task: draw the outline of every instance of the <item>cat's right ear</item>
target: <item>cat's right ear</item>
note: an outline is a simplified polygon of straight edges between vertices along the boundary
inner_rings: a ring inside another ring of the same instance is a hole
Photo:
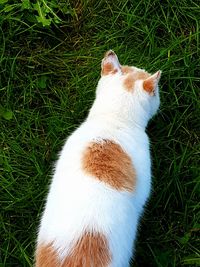
[[[110,50],[106,52],[101,64],[101,76],[112,74],[114,74],[118,72],[121,72],[121,66],[118,59],[117,55],[111,50]]]
[[[143,86],[144,90],[150,94],[150,95],[154,95],[155,91],[156,88],[160,79],[161,75],[161,71],[160,70],[158,71],[154,74],[150,76],[150,77],[145,80],[144,79]]]

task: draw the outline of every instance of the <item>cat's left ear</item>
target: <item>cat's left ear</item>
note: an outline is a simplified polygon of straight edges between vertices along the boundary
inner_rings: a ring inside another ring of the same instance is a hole
[[[143,86],[144,90],[150,94],[150,95],[154,95],[155,94],[155,90],[157,86],[161,76],[161,72],[160,70],[158,71],[154,74],[150,76],[150,77],[145,80],[144,79]]]
[[[111,50],[110,50],[106,52],[101,64],[101,74],[102,76],[112,74],[114,74],[118,72],[121,72],[121,66],[118,59],[117,55]]]

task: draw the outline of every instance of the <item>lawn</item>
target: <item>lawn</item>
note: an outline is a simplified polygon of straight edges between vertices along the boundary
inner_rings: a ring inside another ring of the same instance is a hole
[[[132,267],[159,267],[200,266],[200,249],[198,241],[200,229],[200,214],[199,210],[200,178],[199,156],[200,116],[199,88],[200,82],[200,7],[196,1],[189,0],[171,1],[148,0],[140,1],[118,1],[92,0],[64,1],[66,4],[52,0],[19,1],[3,0],[0,4],[0,116],[1,123],[0,192],[1,215],[0,220],[0,266],[13,267],[32,266],[37,227],[46,196],[54,162],[66,138],[86,117],[95,95],[95,89],[100,73],[100,63],[105,50],[112,49],[117,53],[122,63],[144,68],[150,72],[162,69],[162,77],[160,82],[161,100],[160,111],[149,124],[147,131],[150,137],[153,163],[153,190],[139,229],[135,257]]]

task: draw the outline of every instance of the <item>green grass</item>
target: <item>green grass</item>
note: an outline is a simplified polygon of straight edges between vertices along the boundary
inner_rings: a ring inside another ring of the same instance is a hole
[[[139,229],[135,259],[132,266],[153,266],[157,267],[200,266],[200,249],[198,245],[200,228],[199,199],[200,188],[199,165],[200,104],[199,100],[200,70],[200,8],[195,0],[168,1],[149,0],[141,1],[87,1],[79,0],[76,6],[72,6],[74,15],[59,15],[63,21],[59,24],[44,28],[37,23],[26,20],[26,16],[20,16],[22,11],[14,9],[0,17],[0,74],[1,156],[0,161],[1,165],[0,196],[1,205],[0,232],[0,266],[32,266],[37,227],[47,191],[53,163],[65,139],[85,118],[94,98],[95,89],[100,73],[100,63],[103,53],[110,48],[116,51],[122,63],[145,68],[149,71],[155,72],[159,69],[163,70],[161,82],[161,105],[159,114],[149,123],[148,132],[151,137],[153,165],[153,191]]]

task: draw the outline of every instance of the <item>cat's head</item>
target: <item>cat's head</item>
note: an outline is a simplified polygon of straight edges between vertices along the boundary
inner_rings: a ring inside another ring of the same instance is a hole
[[[117,55],[110,49],[105,55],[102,61],[101,68],[101,77],[98,84],[97,91],[97,97],[102,103],[102,109],[104,108],[116,113],[121,114],[124,118],[131,119],[135,122],[146,126],[149,120],[157,111],[159,107],[160,102],[158,84],[161,75],[161,71],[158,71],[152,75],[142,69],[137,68],[133,66],[124,66],[120,64]]]

